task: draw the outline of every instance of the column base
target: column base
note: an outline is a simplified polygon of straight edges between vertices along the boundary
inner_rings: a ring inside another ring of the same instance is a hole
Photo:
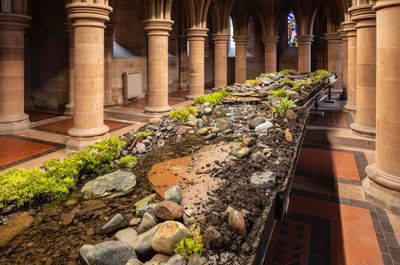
[[[24,113],[24,114],[13,116],[15,117],[9,118],[0,119],[0,135],[4,135],[16,133],[17,132],[26,130],[30,128],[30,124],[29,117],[28,115]]]
[[[376,134],[376,128],[372,127],[369,127],[361,125],[358,123],[352,123],[350,126],[352,130],[356,132],[356,133],[367,134],[365,135],[375,136]]]
[[[114,106],[117,104],[113,101],[105,101],[104,104],[105,107],[109,107]]]
[[[374,180],[380,178],[379,174],[381,174],[381,171],[375,165],[371,165],[366,168],[366,172],[368,177],[362,181],[362,186],[365,193],[366,199],[372,202],[377,206],[385,209],[395,214],[400,215],[400,191],[389,188],[378,183]]]
[[[82,138],[76,137],[70,137],[67,142],[66,145],[66,147],[67,151],[71,151],[74,152],[83,150],[87,148],[95,143],[105,139],[109,137],[109,134],[107,133],[105,134],[100,136],[90,137],[80,137]]]
[[[65,107],[64,115],[67,116],[73,116],[74,114],[74,106],[71,104],[67,104]]]
[[[166,113],[170,111],[171,109],[171,107],[170,106],[158,107],[147,106],[144,108],[146,112],[153,113]]]
[[[344,109],[351,111],[356,111],[356,106],[354,105],[352,105],[348,103],[345,105],[344,104]]]
[[[199,94],[195,95],[191,94],[189,94],[185,97],[188,99],[195,99],[197,97],[203,96],[206,94]]]

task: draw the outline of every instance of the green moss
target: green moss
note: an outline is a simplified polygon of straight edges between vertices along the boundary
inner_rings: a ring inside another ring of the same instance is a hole
[[[137,158],[135,156],[130,155],[120,158],[119,163],[121,167],[127,168],[131,168],[135,166],[137,162]]]
[[[137,132],[133,135],[140,137],[146,138],[147,137],[153,136],[153,133],[151,132]]]
[[[271,91],[271,95],[272,95],[279,98],[284,97],[288,97],[288,94],[285,88],[282,88],[277,90]]]
[[[279,101],[279,102],[277,105],[277,106],[272,107],[272,111],[282,116],[285,116],[288,109],[289,110],[294,104],[296,102],[291,100],[287,97],[286,97]]]
[[[169,117],[170,119],[179,120],[183,122],[187,122],[189,118],[190,115],[192,115],[196,116],[197,114],[197,110],[195,107],[191,106],[188,106],[178,110],[172,110],[169,115]]]
[[[294,81],[290,79],[285,79],[281,81],[280,84],[281,86],[292,87],[294,86]]]
[[[196,254],[202,256],[204,250],[200,227],[196,227],[192,232],[192,237],[190,238],[185,238],[179,241],[176,246],[175,251],[176,254],[179,254],[187,259]]]
[[[317,82],[319,82],[323,80],[332,75],[331,73],[325,70],[321,70],[323,69],[315,71],[311,74],[312,78],[311,76],[312,81]]]
[[[248,85],[254,86],[257,85],[261,84],[261,81],[256,79],[251,79],[253,80],[247,80],[244,82]]]
[[[101,170],[106,171],[111,161],[117,157],[126,144],[125,141],[121,140],[117,137],[113,137],[97,143],[91,146],[86,150],[68,155],[64,160],[60,160],[52,159],[45,162],[42,168],[38,168],[27,170],[22,168],[12,169],[0,173],[0,208],[12,203],[19,205],[29,204],[36,199],[55,199],[67,195],[70,190],[74,188],[80,176],[86,174],[91,174],[98,175]]]
[[[291,69],[286,69],[279,72],[280,75],[288,76],[289,75],[295,75],[299,73],[295,70]]]
[[[224,91],[218,91],[204,96],[198,97],[195,98],[194,101],[195,104],[202,104],[206,102],[210,103],[211,104],[220,104],[225,97],[230,95],[230,93],[229,92],[222,90]]]
[[[293,87],[294,90],[297,90],[303,87],[307,87],[311,85],[312,82],[309,80],[298,80],[300,81],[295,81]]]

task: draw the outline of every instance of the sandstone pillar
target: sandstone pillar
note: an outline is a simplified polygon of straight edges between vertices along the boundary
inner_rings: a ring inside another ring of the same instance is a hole
[[[371,199],[380,206],[384,207],[400,215],[400,116],[400,78],[399,74],[400,70],[400,43],[398,38],[400,35],[400,26],[395,22],[399,20],[400,8],[400,0],[378,0],[374,8],[376,12],[377,66],[377,114],[376,149],[375,164],[366,167],[366,171],[368,178],[364,178],[363,185],[367,198]]]
[[[148,91],[148,105],[144,108],[148,112],[158,113],[167,112],[171,110],[170,106],[168,104],[168,43],[169,33],[172,29],[173,21],[166,19],[150,19],[144,21],[145,29],[148,40]]]
[[[232,37],[234,38],[236,48],[235,61],[235,82],[238,83],[243,83],[246,81],[247,77],[247,45],[249,37],[247,36],[236,36]]]
[[[112,81],[113,77],[112,74],[113,52],[113,45],[115,33],[115,28],[112,24],[108,24],[106,25],[105,36],[105,44],[104,62],[105,72],[104,76],[105,80],[104,95],[104,105],[106,106],[110,106],[115,105],[115,103],[112,99]]]
[[[314,36],[310,35],[304,35],[298,37],[298,71],[303,73],[312,71],[311,70],[311,47]]]
[[[343,57],[342,64],[342,82],[343,94],[343,98],[346,99],[347,98],[348,80],[348,41],[347,32],[343,30],[340,30],[340,35],[342,39],[342,53]]]
[[[187,61],[187,45],[186,36],[182,35],[179,35],[179,89],[183,91],[187,91],[188,89],[187,70],[188,70]]]
[[[351,125],[351,128],[356,132],[371,135],[375,135],[376,119],[376,22],[375,11],[372,10],[373,4],[365,4],[352,8],[351,7],[352,20],[356,22],[357,36],[357,50],[356,85],[356,107],[357,111],[356,116],[356,122]]]
[[[25,30],[28,26],[31,18],[25,15],[9,13],[0,13],[0,135],[9,134],[29,128],[30,124],[28,115],[24,113],[24,55],[24,40]]]
[[[204,58],[205,40],[207,36],[208,29],[204,28],[190,28],[186,30],[186,34],[189,42],[189,93],[186,98],[192,99],[198,96],[204,95],[205,85],[205,62]]]
[[[227,65],[228,49],[228,45],[229,35],[227,34],[215,34],[212,36],[214,43],[214,87],[218,87],[227,85],[228,81],[227,80]]]
[[[264,42],[265,66],[264,72],[267,73],[276,72],[277,70],[277,46],[279,41],[279,37],[277,36],[267,36],[269,37],[264,37],[263,42]]]
[[[95,4],[75,1],[66,5],[66,8],[74,30],[74,102],[75,106],[74,125],[68,132],[70,138],[67,143],[67,149],[72,150],[80,150],[107,136],[109,129],[104,123],[104,36],[105,22],[109,20],[109,13],[113,10],[103,1],[99,1]]]
[[[344,27],[344,31],[347,32],[348,44],[348,53],[347,76],[347,104],[343,107],[348,110],[355,111],[356,109],[356,70],[357,64],[356,66],[357,58],[357,32],[355,26],[357,25],[353,22],[346,22],[342,24]]]
[[[65,106],[65,110],[64,115],[69,116],[73,116],[74,112],[74,60],[74,31],[71,24],[67,22],[66,26],[69,40],[69,101],[67,105]]]
[[[332,33],[326,33],[325,36],[326,41],[327,39],[328,65],[328,71],[337,73],[336,74],[338,79],[334,86],[335,91],[342,91],[342,78],[343,74],[342,65],[342,57],[343,59],[342,50],[343,50],[342,45],[342,40],[339,33],[335,32]]]

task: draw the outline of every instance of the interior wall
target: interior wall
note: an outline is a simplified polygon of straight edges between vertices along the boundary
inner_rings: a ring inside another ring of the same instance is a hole
[[[298,67],[298,48],[294,47],[289,47],[288,42],[288,31],[287,14],[282,17],[279,28],[279,35],[280,37],[278,47],[278,70],[280,71],[286,69],[297,69]]]

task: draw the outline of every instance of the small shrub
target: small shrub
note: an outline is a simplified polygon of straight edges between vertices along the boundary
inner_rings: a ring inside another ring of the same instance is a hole
[[[170,119],[179,120],[183,122],[187,122],[189,118],[190,115],[192,115],[196,116],[197,114],[197,110],[195,107],[191,106],[188,106],[178,110],[172,110],[169,115],[169,117]]]
[[[146,138],[147,137],[153,136],[153,133],[151,132],[137,132],[133,135],[140,137]]]
[[[295,70],[291,69],[286,69],[279,72],[280,75],[288,76],[289,75],[295,75],[299,73]]]
[[[135,156],[130,155],[120,158],[119,163],[121,167],[127,168],[131,168],[135,166],[137,162],[137,158]]]
[[[204,250],[203,247],[203,239],[202,239],[200,227],[196,227],[192,232],[193,237],[189,238],[185,238],[179,241],[176,246],[175,251],[176,254],[179,254],[187,259],[189,259],[192,255],[197,254],[201,256],[202,256]]]
[[[286,97],[279,101],[279,102],[277,106],[273,106],[272,109],[273,112],[278,114],[282,116],[285,116],[288,109],[289,109],[294,105],[295,101],[291,100],[287,97]]]
[[[194,99],[194,103],[197,104],[202,104],[206,102],[210,103],[211,104],[220,104],[225,97],[230,95],[230,93],[224,90],[223,91],[219,91],[203,96],[197,97]]]
[[[272,95],[278,98],[284,97],[288,97],[288,94],[285,88],[282,88],[277,90],[271,91],[271,95]]]

